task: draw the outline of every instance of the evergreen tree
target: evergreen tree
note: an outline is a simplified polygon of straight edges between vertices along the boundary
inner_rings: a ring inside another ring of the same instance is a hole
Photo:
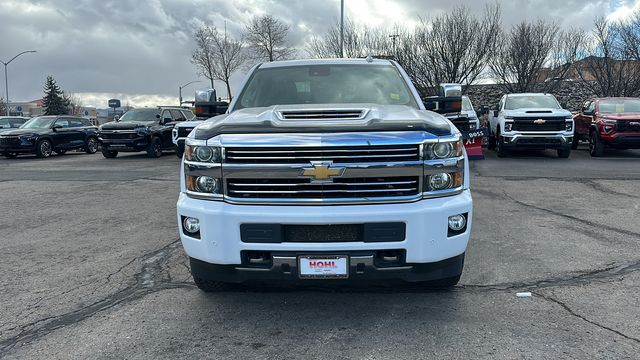
[[[69,99],[65,97],[63,92],[60,88],[56,83],[52,76],[48,76],[44,88],[45,95],[43,101],[44,115],[61,115],[68,114],[69,112],[70,103]]]

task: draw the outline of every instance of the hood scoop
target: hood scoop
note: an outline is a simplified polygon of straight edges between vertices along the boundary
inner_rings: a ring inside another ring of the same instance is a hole
[[[531,111],[525,111],[525,113],[553,113],[553,111],[549,110],[535,110]]]
[[[327,109],[317,110],[305,109],[303,110],[284,110],[276,112],[278,117],[283,120],[361,120],[367,115],[367,109]]]

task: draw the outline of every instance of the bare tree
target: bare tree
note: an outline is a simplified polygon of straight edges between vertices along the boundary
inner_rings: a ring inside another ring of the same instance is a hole
[[[80,110],[83,106],[83,104],[82,100],[80,96],[72,92],[65,92],[64,91],[63,96],[68,101],[69,105],[69,113],[73,115],[80,115]]]
[[[196,41],[197,47],[192,54],[192,63],[197,65],[202,75],[210,79],[212,88],[214,87],[213,80],[219,80],[225,83],[228,96],[231,100],[230,78],[237,70],[241,68],[246,61],[246,55],[243,43],[228,36],[226,31],[222,34],[214,27],[204,26],[197,30],[194,36]]]
[[[552,91],[566,78],[570,68],[577,58],[579,48],[584,38],[584,34],[578,30],[561,31],[557,25],[543,20],[533,23],[523,22],[515,26],[507,33],[502,33],[495,48],[495,55],[490,63],[491,72],[507,92],[527,92],[536,89],[547,91]]]
[[[638,34],[633,31],[640,25],[637,13],[629,22],[611,22],[602,17],[595,20],[592,41],[586,52],[586,57],[576,69],[580,77],[593,93],[599,96],[637,96],[640,92],[640,56],[638,46]]]
[[[286,24],[270,15],[264,15],[252,18],[245,28],[244,38],[254,58],[271,62],[277,60],[283,60],[289,58],[295,54],[295,49],[288,45],[288,34],[290,27]]]
[[[391,56],[392,43],[389,37],[390,32],[386,29],[363,26],[359,26],[347,19],[344,24],[344,56],[350,58],[362,58],[369,55],[378,56]],[[337,58],[341,57],[340,49],[340,25],[336,22],[324,35],[312,37],[306,49],[310,56],[318,58]]]
[[[0,116],[5,115],[6,113],[6,101],[3,96],[0,96]]]

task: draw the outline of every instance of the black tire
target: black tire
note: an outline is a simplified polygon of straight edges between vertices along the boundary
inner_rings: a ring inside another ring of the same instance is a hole
[[[574,134],[573,140],[571,145],[571,149],[574,150],[576,150],[578,148],[579,144],[579,136],[578,138],[577,134]]]
[[[561,158],[567,158],[570,156],[571,150],[572,149],[558,149],[557,152],[558,157]]]
[[[223,282],[213,281],[193,276],[193,278],[196,285],[199,289],[207,293],[224,291],[229,289],[228,284]]]
[[[604,155],[604,150],[605,146],[596,130],[590,132],[589,141],[589,151],[591,156],[594,157],[600,157]]]
[[[17,157],[19,155],[16,153],[6,152],[2,154],[4,155],[2,156],[5,156],[7,158],[12,159]]]
[[[94,154],[97,152],[98,148],[98,143],[96,138],[94,137],[89,137],[86,142],[86,147],[85,145],[84,151],[88,154]]]
[[[431,288],[440,289],[444,289],[452,287],[456,285],[459,281],[462,275],[458,275],[458,276],[451,277],[432,281],[427,283],[427,286]]]
[[[508,151],[504,146],[504,141],[502,137],[498,134],[496,142],[496,148],[497,156],[501,158],[505,157],[508,155]]]
[[[53,151],[53,147],[51,142],[47,139],[41,139],[36,145],[36,156],[40,158],[46,158],[50,157]]]
[[[65,149],[59,149],[54,151],[57,153],[55,154],[62,155],[66,154],[67,150]]]
[[[153,137],[152,137],[150,142],[146,150],[147,154],[148,157],[153,158],[157,158],[161,156],[162,154],[162,142],[160,138],[155,136]]]
[[[488,138],[487,149],[490,150],[495,150],[496,148],[496,138],[494,134],[492,133],[491,133]]]
[[[105,158],[115,158],[118,154],[118,152],[116,151],[112,151],[107,149],[103,147],[101,150],[102,154]]]

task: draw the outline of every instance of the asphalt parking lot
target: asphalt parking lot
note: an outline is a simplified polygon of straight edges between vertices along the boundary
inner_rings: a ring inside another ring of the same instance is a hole
[[[234,358],[398,359],[403,358],[637,358],[640,353],[640,151],[612,151],[607,158],[590,158],[584,145],[567,159],[558,159],[553,152],[530,152],[499,160],[488,150],[486,160],[473,162],[474,227],[461,283],[449,292],[413,286],[362,288],[254,288],[207,295],[193,285],[178,237],[175,214],[178,185],[178,159],[172,154],[149,160],[141,153],[106,160],[99,154],[70,153],[44,160],[25,156],[14,160],[0,159],[0,259],[0,358]],[[516,297],[517,292],[531,292],[533,297]]]

